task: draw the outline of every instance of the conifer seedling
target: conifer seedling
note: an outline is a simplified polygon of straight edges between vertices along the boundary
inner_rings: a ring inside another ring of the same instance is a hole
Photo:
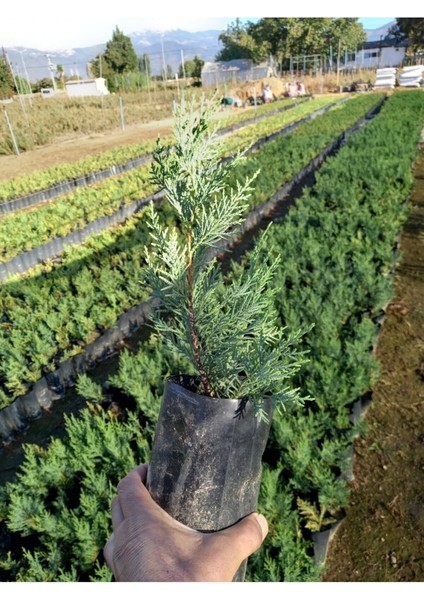
[[[152,203],[149,215],[151,242],[150,249],[146,252],[147,270],[146,280],[156,300],[152,318],[153,325],[167,343],[188,359],[199,382],[198,393],[213,398],[239,398],[241,409],[247,401],[252,402],[258,419],[267,419],[263,407],[264,398],[271,398],[275,407],[282,407],[288,402],[301,402],[297,390],[290,387],[290,380],[306,359],[297,348],[300,337],[300,332],[289,333],[279,325],[274,307],[274,294],[283,292],[273,287],[273,277],[278,263],[270,261],[266,247],[267,234],[262,235],[251,253],[247,267],[233,272],[231,276],[223,276],[217,253],[234,234],[237,227],[245,218],[249,204],[249,196],[257,174],[253,174],[242,182],[230,185],[229,178],[235,167],[245,158],[240,153],[226,161],[222,160],[222,140],[218,134],[217,103],[204,98],[198,103],[184,100],[174,108],[174,146],[163,146],[159,139],[153,155],[152,179],[162,189],[176,213],[177,227],[163,226]]]

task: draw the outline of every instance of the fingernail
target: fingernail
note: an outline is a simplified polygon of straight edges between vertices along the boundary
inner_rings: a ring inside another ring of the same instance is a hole
[[[254,513],[255,516],[257,521],[261,528],[262,532],[262,539],[264,540],[268,533],[268,524],[266,518],[262,515],[258,513]]]

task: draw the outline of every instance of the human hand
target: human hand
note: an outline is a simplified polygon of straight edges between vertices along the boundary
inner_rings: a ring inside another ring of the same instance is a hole
[[[118,582],[231,582],[242,561],[260,547],[268,532],[267,520],[261,515],[252,513],[227,529],[212,533],[201,533],[182,524],[174,519],[155,503],[145,486],[148,466],[144,464],[131,471],[118,485],[118,493],[112,503],[112,519],[113,533],[105,545],[104,554],[107,563]]]

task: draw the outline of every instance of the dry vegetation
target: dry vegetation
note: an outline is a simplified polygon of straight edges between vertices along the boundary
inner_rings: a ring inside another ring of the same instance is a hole
[[[20,103],[17,99],[12,103],[5,106],[20,150],[25,151],[49,144],[83,135],[93,134],[121,128],[120,96],[116,95],[101,97],[91,97],[69,98],[64,93],[54,97],[44,98],[34,95],[32,101],[26,97]],[[122,109],[125,126],[159,120],[171,116],[172,112],[173,100],[177,98],[178,90],[153,88],[148,91],[122,94]],[[13,144],[5,118],[0,123],[0,154],[9,154],[14,152]]]
[[[64,92],[55,97],[42,98],[38,95],[33,95],[32,100],[28,97],[15,98],[13,102],[4,106],[11,124],[20,151],[25,152],[42,146],[83,136],[121,129],[120,96],[90,97],[68,98]],[[125,127],[164,119],[172,115],[173,101],[178,99],[181,89],[179,85],[170,84],[166,87],[154,81],[150,89],[136,92],[122,94],[123,115]],[[285,76],[281,79],[268,79],[275,96],[279,98],[283,95],[285,83],[301,78],[305,85],[307,93],[318,94],[332,92],[339,92],[342,87],[351,85],[354,80],[373,81],[375,75],[371,70],[363,73],[317,76]],[[244,99],[253,94],[254,88],[259,96],[263,82],[259,81],[233,86],[223,86],[218,92],[226,95],[234,93]],[[15,153],[13,141],[5,117],[0,122],[0,156]],[[189,87],[190,93],[214,93],[214,89],[197,88]]]

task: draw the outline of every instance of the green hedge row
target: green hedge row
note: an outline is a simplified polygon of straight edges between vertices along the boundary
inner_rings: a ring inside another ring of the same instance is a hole
[[[63,164],[40,171],[35,172],[28,176],[21,176],[5,182],[0,182],[0,202],[5,202],[40,190],[44,190],[69,180],[73,180],[90,175],[116,165],[121,165],[131,160],[152,152],[155,145],[155,140],[138,144],[121,146],[78,161],[74,163]],[[233,125],[242,124],[244,120],[248,120],[255,116],[266,116],[273,110],[290,106],[295,107],[297,103],[290,99],[284,99],[275,103],[261,106],[230,116],[222,116],[221,124],[223,128]]]
[[[0,262],[7,262],[19,254],[42,245],[57,237],[63,237],[76,230],[81,229],[99,217],[112,214],[123,205],[128,205],[157,191],[150,181],[150,164],[145,165],[126,173],[63,195],[53,201],[39,205],[29,210],[14,212],[3,216],[0,220]],[[263,136],[268,135],[285,126],[335,101],[330,98],[320,98],[301,105],[283,114],[273,116],[248,126],[242,131],[230,135],[225,139],[223,150],[225,154],[245,148]]]
[[[82,351],[84,346],[99,336],[104,329],[112,326],[121,314],[132,306],[148,299],[148,291],[142,287],[144,257],[148,234],[141,212],[123,226],[92,237],[86,244],[65,251],[62,262],[50,261],[46,267],[33,269],[24,279],[14,278],[0,286],[0,308],[3,312],[0,327],[0,408],[6,406],[18,396],[25,394],[31,384],[55,369],[60,362]],[[281,186],[301,170],[323,149],[346,129],[355,124],[382,96],[363,96],[358,97],[306,124],[291,134],[267,144],[256,153],[248,157],[235,174],[240,179],[248,172],[263,168],[252,195],[252,206],[256,206],[268,198]],[[168,207],[162,206],[163,217],[171,224],[173,218]]]

